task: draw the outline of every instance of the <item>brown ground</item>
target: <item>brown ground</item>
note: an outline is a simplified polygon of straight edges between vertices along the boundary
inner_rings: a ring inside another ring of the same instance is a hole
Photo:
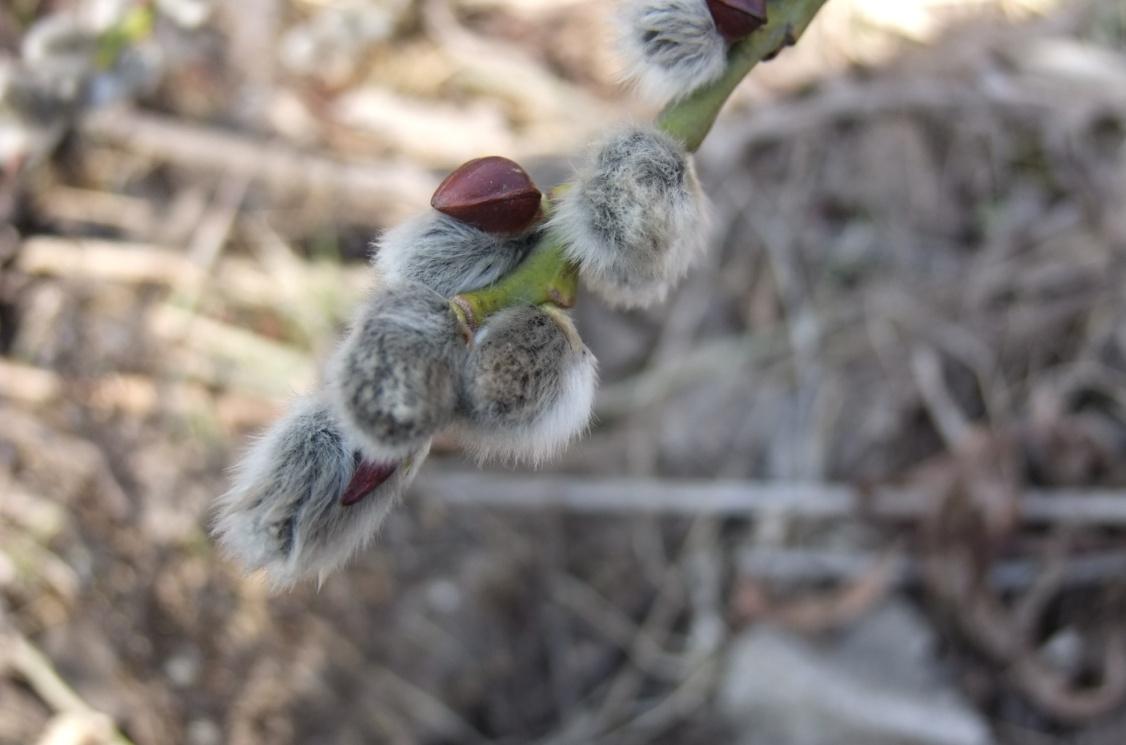
[[[703,181],[715,204],[717,235],[709,259],[662,308],[646,313],[612,313],[585,297],[576,316],[604,374],[594,433],[530,486],[529,501],[563,479],[631,478],[635,492],[688,478],[852,484],[863,494],[894,483],[926,499],[922,513],[896,521],[862,509],[849,516],[587,514],[556,507],[522,511],[488,506],[489,484],[447,447],[426,468],[462,474],[458,505],[439,498],[423,476],[372,551],[324,585],[274,597],[218,557],[206,534],[207,510],[235,453],[291,393],[309,385],[363,285],[363,254],[371,234],[424,201],[444,170],[486,151],[515,155],[545,184],[565,178],[568,154],[605,123],[627,115],[595,39],[603,4],[470,1],[408,8],[392,38],[303,74],[278,64],[274,35],[316,14],[326,3],[253,0],[191,34],[162,29],[171,71],[132,108],[99,110],[0,192],[0,441],[0,744],[83,742],[57,734],[96,709],[134,743],[739,743],[713,705],[731,639],[765,622],[829,640],[890,597],[919,607],[943,640],[935,660],[1003,743],[1117,745],[1126,740],[1126,490],[1081,526],[1030,520],[1021,508],[1032,491],[1124,489],[1126,476],[1126,5],[1114,0],[1070,4],[1043,17],[987,11],[925,44],[900,38],[890,59],[849,45],[852,21],[836,15],[750,82],[698,157]],[[25,0],[0,11],[0,44],[12,50],[25,22],[54,3]],[[855,567],[765,571],[750,555],[795,560],[828,552]],[[1014,568],[1000,585],[990,570]]]

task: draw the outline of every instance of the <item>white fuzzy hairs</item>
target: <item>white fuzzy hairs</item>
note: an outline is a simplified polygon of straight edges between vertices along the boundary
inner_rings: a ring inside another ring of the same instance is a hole
[[[427,441],[370,494],[350,506],[340,500],[356,469],[357,452],[322,394],[296,400],[283,417],[252,443],[234,472],[231,488],[216,503],[213,533],[224,551],[249,571],[261,570],[274,589],[287,588],[306,576],[322,578],[368,544],[425,459],[430,446]]]
[[[728,46],[716,26],[705,0],[625,0],[621,4],[618,22],[618,45],[623,61],[625,78],[634,84],[642,96],[662,104],[682,99],[697,89],[720,78],[726,69]]]
[[[395,461],[413,452],[453,419],[457,403],[457,376],[467,353],[461,330],[447,300],[428,287],[416,282],[404,282],[379,288],[367,300],[330,366],[329,387],[334,405],[347,434],[373,461]]]
[[[489,318],[478,332],[462,372],[461,415],[453,430],[458,441],[481,462],[492,460],[539,464],[555,455],[589,427],[597,383],[597,360],[582,341],[569,316],[563,310],[526,306],[512,306]]]
[[[631,127],[610,135],[592,149],[579,171],[574,186],[564,194],[548,224],[564,241],[568,257],[580,264],[580,273],[587,285],[614,307],[645,307],[663,300],[671,288],[703,253],[708,241],[708,217],[706,200],[698,182],[690,156],[680,142],[652,127]]]
[[[538,239],[539,233],[534,231],[514,236],[487,233],[434,210],[429,210],[389,230],[377,242],[373,263],[387,283],[419,282],[445,297],[481,288],[493,283],[507,274],[521,262]]]

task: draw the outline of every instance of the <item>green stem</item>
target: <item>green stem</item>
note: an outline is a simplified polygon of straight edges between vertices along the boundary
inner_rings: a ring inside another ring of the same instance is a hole
[[[562,242],[548,234],[515,270],[493,285],[468,293],[456,296],[452,302],[455,311],[469,331],[474,331],[490,315],[509,306],[520,304],[540,305],[548,302],[567,309],[573,306],[577,295],[578,275],[578,266],[566,259]]]
[[[665,132],[683,141],[690,152],[695,152],[708,134],[725,103],[738,85],[756,64],[799,38],[826,0],[770,0],[768,7],[770,22],[731,48],[726,73],[717,81],[666,107],[657,120],[657,126]],[[549,232],[516,270],[491,286],[455,297],[452,302],[455,311],[470,330],[474,330],[489,316],[503,308],[518,304],[551,304],[571,308],[577,295],[578,267],[566,258],[562,240]]]
[[[795,43],[827,0],[778,0],[768,3],[769,23],[733,46],[730,50],[726,72],[715,82],[698,90],[686,98],[667,107],[658,117],[657,126],[667,133],[684,141],[688,150],[693,153],[700,147],[730,95],[756,64],[788,45]]]
[[[112,67],[126,50],[152,34],[154,22],[154,10],[147,6],[136,6],[127,11],[118,24],[102,32],[96,40],[96,62],[99,70],[106,70]]]

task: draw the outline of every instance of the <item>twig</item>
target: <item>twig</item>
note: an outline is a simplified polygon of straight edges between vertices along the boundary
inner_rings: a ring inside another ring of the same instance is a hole
[[[631,720],[620,727],[606,732],[599,741],[608,745],[622,745],[635,742],[651,742],[654,736],[687,718],[706,704],[713,689],[718,671],[715,657],[708,656],[670,693],[652,706],[642,711]]]
[[[532,142],[532,147],[559,147],[561,139],[582,137],[583,131],[593,131],[609,118],[609,108],[582,88],[569,83],[550,71],[541,61],[518,46],[507,44],[495,38],[480,38],[460,24],[447,0],[430,0],[422,4],[422,16],[428,32],[444,52],[457,61],[460,75],[468,77],[475,88],[483,88],[498,96],[517,102],[524,110],[535,114],[534,132],[525,140]]]
[[[743,575],[786,584],[855,580],[865,575],[884,557],[871,553],[814,550],[808,549],[763,549],[755,547],[742,552],[737,559],[739,571]],[[1113,551],[1072,556],[1063,560],[1060,566],[1062,586],[1070,588],[1094,585],[1126,575],[1126,552]],[[1001,593],[1027,589],[1045,570],[1044,562],[1036,559],[1017,558],[998,562],[989,568],[989,584]],[[890,573],[893,584],[913,586],[922,581],[922,564],[914,559],[897,553],[890,558]]]
[[[156,244],[58,237],[41,235],[26,238],[20,245],[16,266],[21,272],[72,280],[172,286],[202,281],[202,268],[181,252]],[[228,302],[243,307],[283,308],[296,304],[289,302],[302,293],[312,293],[320,286],[329,286],[346,298],[359,298],[371,280],[366,268],[329,267],[291,257],[287,266],[281,267],[272,262],[266,262],[266,270],[253,261],[237,257],[220,259],[208,288]]]
[[[95,281],[110,281],[130,284],[153,283],[170,285],[193,277],[199,273],[199,268],[181,254],[165,248],[144,243],[131,243],[90,239],[74,239],[49,236],[32,236],[22,242],[16,264],[18,269],[29,274],[46,275]]]
[[[958,405],[945,382],[940,358],[932,349],[920,346],[911,354],[911,368],[918,387],[931,419],[948,448],[956,450],[964,440],[971,428],[968,419]]]
[[[543,745],[566,745],[599,742],[626,727],[634,720],[627,713],[630,702],[636,698],[644,681],[642,670],[638,665],[626,663],[609,684],[597,707],[571,719],[564,729],[543,741]],[[638,658],[644,659],[654,646],[659,647],[663,638],[668,635],[676,615],[684,605],[683,588],[685,564],[701,540],[710,536],[710,520],[697,520],[693,525],[676,560],[667,565],[658,584],[657,593],[643,622],[635,634],[629,653],[631,663]],[[690,666],[695,661],[685,658],[685,672],[690,682],[699,678]],[[679,711],[684,707],[675,706],[662,709],[665,716]],[[671,699],[679,700],[675,691]],[[685,689],[686,683],[677,690]]]
[[[104,729],[110,733],[110,741],[116,745],[132,745],[130,741],[113,726],[111,718],[87,704],[61,677],[54,668],[50,660],[29,641],[17,632],[8,632],[6,657],[9,663],[47,705],[57,712],[79,716],[96,732]]]
[[[740,335],[721,338],[704,343],[674,359],[643,371],[635,376],[604,387],[599,392],[596,403],[596,415],[601,419],[622,416],[647,409],[660,403],[687,383],[698,383],[709,376],[730,375],[742,368],[751,366],[760,367],[772,356],[781,355],[786,351],[782,336],[769,330],[754,336]]]
[[[436,734],[444,737],[453,738],[455,742],[470,744],[484,743],[488,740],[474,727],[443,701],[367,655],[362,648],[342,636],[321,618],[314,618],[312,622],[314,631],[330,649],[334,646],[350,660],[363,662],[359,667],[371,688],[399,702],[418,723],[424,724]]]
[[[315,378],[315,367],[310,357],[299,350],[238,327],[212,319],[198,316],[168,303],[153,309],[148,320],[148,332],[177,351],[167,369],[208,384],[229,384],[233,379],[240,388],[270,396],[286,397],[296,390],[310,390]]]
[[[23,412],[0,401],[0,441],[12,442],[20,451],[40,454],[50,463],[59,464],[97,489],[102,497],[101,505],[113,518],[121,518],[130,508],[131,502],[126,491],[114,473],[101,449],[91,442],[76,436],[66,434],[46,426],[40,418]]]
[[[221,183],[212,204],[194,231],[188,249],[188,257],[198,270],[189,274],[189,278],[180,280],[176,287],[180,296],[178,304],[196,311],[208,279],[229,239],[236,217],[249,185],[248,177],[244,174],[226,177]]]
[[[543,475],[530,476],[430,471],[419,476],[416,490],[451,504],[465,504],[535,510],[556,508],[581,513],[663,513],[685,516],[704,515],[758,517],[781,514],[807,518],[828,519],[855,517],[866,513],[886,519],[917,519],[930,513],[934,506],[932,495],[919,488],[876,488],[869,494],[847,485],[824,483],[684,480],[672,481],[636,478],[591,478]],[[1126,491],[1057,489],[1053,490],[1026,490],[1020,500],[1021,517],[1026,523],[1084,526],[1126,526]]]
[[[816,170],[809,162],[814,156],[809,147],[798,147],[793,158],[791,173],[806,175],[791,178],[777,200],[777,210],[761,230],[769,264],[785,314],[785,321],[796,369],[795,404],[797,421],[790,426],[789,437],[795,441],[796,461],[791,467],[791,476],[805,478],[820,478],[824,470],[825,445],[816,425],[825,405],[825,373],[822,358],[823,324],[800,266],[799,255],[791,226],[801,221],[801,205],[809,203],[809,187]]]
[[[551,578],[551,593],[554,600],[587,623],[610,642],[628,653],[632,662],[647,673],[659,677],[680,681],[684,673],[683,660],[678,655],[672,654],[663,649],[658,641],[645,634],[625,613],[587,584],[568,574],[560,572]]]
[[[75,381],[48,369],[15,363],[0,359],[0,397],[25,405],[38,406],[53,404],[71,397],[99,412],[123,412],[142,417],[169,410],[184,413],[215,410],[225,426],[232,428],[261,425],[278,415],[277,405],[264,397],[230,391],[221,393],[209,392],[204,386],[185,382],[163,382],[146,376],[120,373]]]
[[[113,228],[136,237],[147,236],[156,224],[156,207],[154,202],[148,199],[109,192],[74,188],[63,186],[52,186],[37,194],[31,194],[35,201],[35,213],[49,221],[91,224]]]
[[[834,587],[785,599],[773,599],[768,588],[763,587],[748,573],[743,574],[736,597],[735,610],[744,621],[768,621],[805,634],[822,634],[851,625],[877,605],[894,589],[897,556],[893,553],[885,553],[855,577],[837,583]]]
[[[724,175],[742,161],[737,155],[754,147],[793,137],[797,134],[825,127],[837,121],[874,119],[886,115],[937,112],[954,119],[960,111],[993,107],[1030,113],[1059,110],[1059,101],[1052,93],[1020,82],[1017,76],[995,72],[974,85],[964,83],[937,83],[931,79],[908,78],[898,80],[858,83],[846,82],[827,87],[814,95],[790,102],[779,102],[769,107],[762,107],[749,118],[720,125],[723,135],[712,138],[703,153],[708,164]],[[1121,90],[1108,86],[1083,88],[1082,93],[1091,104],[1122,105]]]
[[[424,171],[401,163],[384,162],[360,164],[345,163],[321,156],[304,153],[287,146],[128,109],[105,109],[90,114],[80,124],[80,133],[94,142],[105,142],[154,159],[172,162],[183,168],[240,175],[255,180],[270,191],[283,195],[309,195],[367,222],[393,222],[426,204],[437,180]]]

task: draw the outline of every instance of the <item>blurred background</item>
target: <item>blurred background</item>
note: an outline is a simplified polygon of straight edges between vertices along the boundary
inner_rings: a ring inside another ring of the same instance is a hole
[[[607,33],[613,4],[604,0],[74,0],[5,0],[0,7],[0,737],[2,745],[338,743],[864,745],[1123,745],[1126,729],[1126,4],[1123,0],[831,0],[801,43],[752,73],[697,158],[717,222],[710,256],[658,310],[612,313],[587,295],[576,310],[580,330],[600,361],[603,381],[592,434],[542,471],[478,470],[444,441],[373,548],[325,585],[274,595],[218,557],[207,535],[208,509],[239,449],[297,393],[311,388],[364,286],[369,240],[420,208],[445,172],[471,157],[499,153],[523,162],[542,187],[564,181],[577,150],[613,123],[654,114],[620,89]]]

